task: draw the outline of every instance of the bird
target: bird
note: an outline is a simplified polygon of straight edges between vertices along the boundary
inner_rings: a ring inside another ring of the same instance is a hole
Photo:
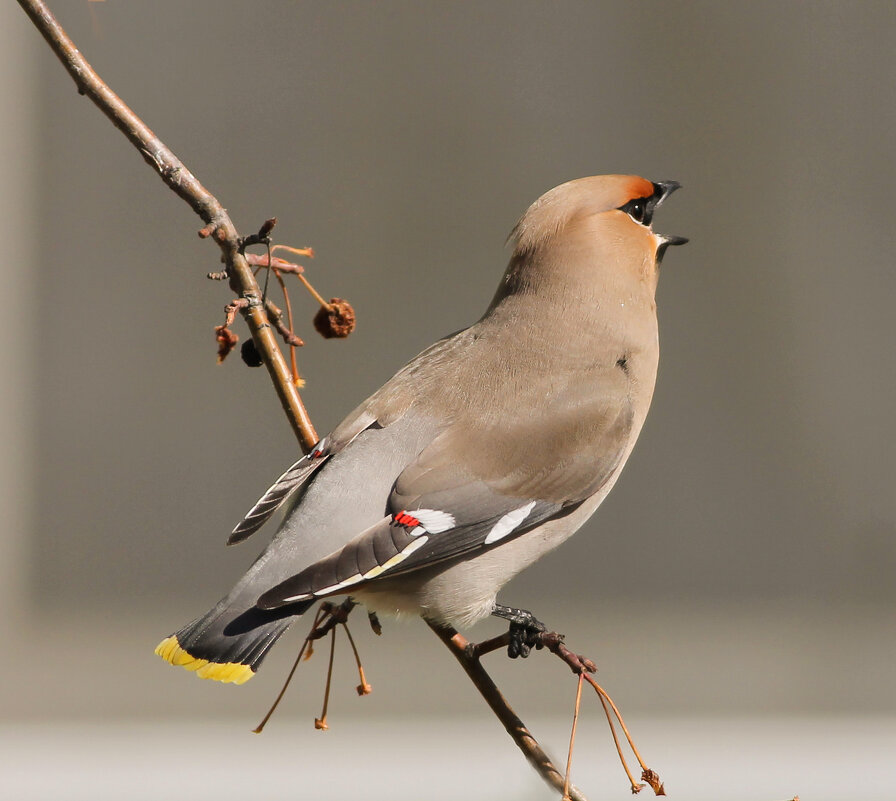
[[[278,478],[230,535],[229,545],[246,540],[283,506],[287,510],[271,542],[232,589],[211,610],[161,641],[155,653],[203,678],[240,685],[254,676],[268,651],[289,626],[320,599],[346,595],[375,614],[418,615],[435,624],[463,628],[491,615],[510,621],[510,656],[526,655],[533,634],[545,628],[530,611],[497,603],[497,594],[512,577],[569,538],[588,520],[614,486],[641,430],[654,393],[659,351],[655,293],[660,265],[668,247],[688,241],[652,231],[653,213],[680,184],[674,181],[652,181],[633,175],[599,175],[568,181],[546,192],[525,211],[507,239],[513,252],[493,298],[478,322],[438,341],[409,362]]]

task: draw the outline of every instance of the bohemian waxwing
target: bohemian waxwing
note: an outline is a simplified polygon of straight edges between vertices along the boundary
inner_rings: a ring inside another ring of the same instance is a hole
[[[510,619],[513,628],[540,626],[529,613],[496,604],[496,594],[514,575],[566,540],[590,517],[614,485],[638,437],[653,394],[659,356],[655,296],[659,265],[667,247],[687,240],[653,233],[652,213],[680,184],[612,174],[570,181],[547,192],[528,209],[511,233],[512,257],[491,304],[477,324],[441,340],[417,356],[278,479],[231,534],[231,544],[247,538],[293,495],[277,535],[230,593],[210,611],[160,643],[156,654],[205,678],[240,684],[253,676],[266,653],[288,626],[320,598],[346,594],[379,613],[409,612],[455,626],[467,626],[490,614]]]

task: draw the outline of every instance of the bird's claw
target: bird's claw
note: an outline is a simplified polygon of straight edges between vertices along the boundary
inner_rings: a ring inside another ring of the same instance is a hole
[[[495,604],[492,614],[510,621],[509,632],[508,654],[509,658],[527,657],[533,646],[538,650],[544,647],[541,636],[547,631],[546,626],[527,610]]]
[[[511,621],[509,630],[508,656],[514,659],[520,657],[527,658],[533,646],[538,650],[544,647],[541,636],[546,630],[545,626],[539,621],[533,617],[530,621],[521,622]]]

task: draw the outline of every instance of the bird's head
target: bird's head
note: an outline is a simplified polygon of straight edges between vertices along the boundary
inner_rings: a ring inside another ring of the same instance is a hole
[[[544,281],[568,284],[638,280],[651,288],[655,287],[658,266],[669,246],[683,244],[689,240],[682,237],[659,234],[652,230],[654,210],[681,185],[674,181],[653,182],[633,175],[604,175],[577,179],[555,187],[532,204],[516,225],[509,238],[514,250],[499,296],[527,289],[537,290]]]

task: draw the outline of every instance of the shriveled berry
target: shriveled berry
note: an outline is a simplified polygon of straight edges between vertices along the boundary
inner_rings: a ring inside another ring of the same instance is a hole
[[[348,301],[340,298],[331,298],[328,308],[321,307],[315,316],[313,322],[316,329],[324,338],[345,338],[354,330],[356,322],[354,309]]]
[[[263,363],[260,355],[256,347],[254,340],[250,338],[244,341],[240,349],[242,361],[249,367],[260,367]]]

